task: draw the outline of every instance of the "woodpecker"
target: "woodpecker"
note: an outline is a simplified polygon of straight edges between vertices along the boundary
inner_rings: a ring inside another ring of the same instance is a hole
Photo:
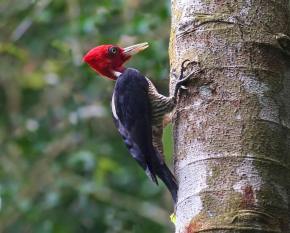
[[[176,203],[178,187],[175,177],[165,163],[162,152],[162,143],[163,119],[165,115],[173,110],[176,104],[176,99],[180,88],[182,87],[192,74],[184,77],[183,73],[186,67],[184,65],[186,61],[182,62],[181,74],[175,88],[174,95],[167,97],[159,94],[157,90],[151,81],[137,70],[132,68],[125,68],[124,64],[134,55],[145,49],[149,46],[147,42],[124,48],[110,44],[98,46],[92,49],[84,56],[83,60],[94,70],[101,76],[116,81],[111,103],[114,122],[126,145],[131,155],[145,171],[148,176],[154,183],[158,184],[157,177],[159,177],[166,185],[172,196],[174,203]]]

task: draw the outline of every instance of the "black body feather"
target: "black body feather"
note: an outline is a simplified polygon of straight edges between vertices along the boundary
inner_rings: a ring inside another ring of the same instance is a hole
[[[112,109],[115,123],[122,137],[132,156],[145,171],[148,176],[158,185],[157,178],[158,176],[165,184],[171,193],[171,194],[175,203],[176,202],[177,196],[177,191],[178,187],[175,178],[163,160],[162,157],[153,146],[152,141],[152,129],[151,108],[148,96],[148,90],[149,84],[145,77],[137,70],[129,68],[117,78],[112,101]]]

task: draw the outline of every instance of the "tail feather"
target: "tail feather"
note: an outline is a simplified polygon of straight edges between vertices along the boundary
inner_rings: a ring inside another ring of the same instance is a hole
[[[152,173],[152,171],[147,167],[145,171],[146,174],[151,180],[153,182],[157,185],[158,185],[158,181],[156,175],[157,174]]]
[[[162,156],[159,154],[157,150],[155,150],[156,156],[152,157],[157,159],[156,160],[158,161],[154,161],[154,173],[163,181],[167,188],[170,192],[173,200],[176,205],[177,199],[177,197],[178,187],[176,179],[172,173],[163,160]]]
[[[127,130],[121,123],[119,120],[114,118],[115,123],[126,145],[132,156],[145,171],[147,175],[152,181],[158,185],[158,181],[156,175],[163,181],[170,192],[175,204],[177,200],[177,194],[178,186],[176,180],[174,176],[164,162],[163,158],[157,150],[152,146],[148,148],[148,151],[142,151],[139,145],[135,143],[132,139],[130,134]]]
[[[156,175],[157,174],[159,178],[163,181],[170,192],[173,200],[175,204],[177,201],[177,195],[178,187],[177,182],[174,176],[171,172],[169,168],[167,167],[165,163],[161,164],[160,163],[160,167],[161,168],[157,169]]]

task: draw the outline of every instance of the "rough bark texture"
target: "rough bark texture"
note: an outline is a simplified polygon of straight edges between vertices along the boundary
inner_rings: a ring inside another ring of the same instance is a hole
[[[202,73],[198,79],[192,79],[188,90],[181,95],[177,110],[174,116],[175,172],[180,185],[176,212],[177,218],[176,233],[211,232],[290,232],[289,187],[290,135],[290,60],[279,45],[276,38],[277,33],[289,34],[289,23],[288,0],[214,0],[172,0],[172,28],[170,46],[171,76],[171,89],[172,89],[182,61],[186,59],[199,61]]]

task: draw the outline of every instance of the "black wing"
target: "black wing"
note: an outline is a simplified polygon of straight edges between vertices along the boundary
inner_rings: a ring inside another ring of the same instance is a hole
[[[152,143],[152,133],[150,104],[148,97],[148,83],[145,77],[136,70],[132,69],[127,69],[117,80],[114,92],[112,107],[115,106],[115,111],[113,108],[115,123],[127,146],[132,156],[142,167],[150,178],[157,184],[157,181],[152,162],[151,156],[156,156]]]
[[[177,184],[175,178],[158,153],[153,146],[152,141],[152,135],[151,112],[150,104],[148,96],[148,90],[149,86],[145,77],[138,71],[134,69],[127,69],[117,80],[112,101],[112,109],[115,123],[127,146],[132,156],[142,167],[146,172],[147,175],[158,185],[156,175],[163,181],[171,193],[174,201],[176,204],[177,196]]]

